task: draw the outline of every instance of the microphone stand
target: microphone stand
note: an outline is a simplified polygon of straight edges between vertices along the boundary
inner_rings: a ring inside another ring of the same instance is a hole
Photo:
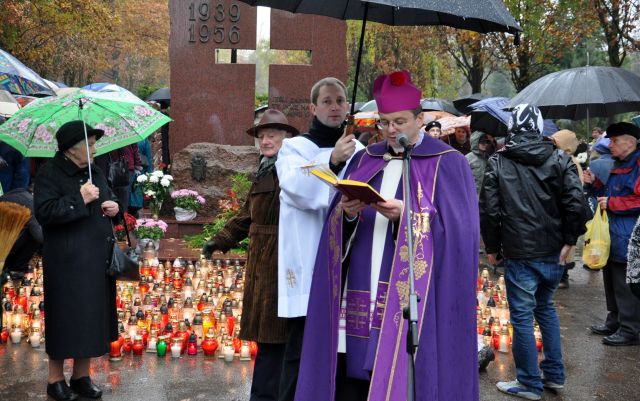
[[[409,264],[409,302],[407,307],[403,308],[403,318],[408,321],[408,326],[406,342],[406,351],[408,355],[407,380],[407,401],[415,401],[415,362],[414,357],[416,349],[418,345],[418,330],[417,326],[418,316],[418,307],[417,305],[420,300],[415,290],[414,265],[413,227],[412,224],[411,213],[410,162],[413,145],[407,144],[402,144],[405,150],[403,157],[403,189],[404,211],[408,236],[407,240]]]

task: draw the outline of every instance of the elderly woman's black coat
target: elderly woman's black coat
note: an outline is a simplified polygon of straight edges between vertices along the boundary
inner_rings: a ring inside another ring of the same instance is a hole
[[[92,166],[93,182],[100,190],[100,199],[85,205],[79,189],[89,178],[87,168],[80,168],[60,152],[40,168],[35,179],[34,196],[34,208],[36,217],[43,228],[44,239],[43,250],[46,351],[51,359],[84,358],[101,356],[109,351],[109,343],[117,338],[117,318],[115,300],[115,282],[106,276],[105,269],[109,251],[106,238],[113,235],[109,218],[104,216],[101,209],[101,202],[115,199],[100,168]]]

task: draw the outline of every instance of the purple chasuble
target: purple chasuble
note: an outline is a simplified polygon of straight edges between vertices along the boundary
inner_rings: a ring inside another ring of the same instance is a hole
[[[473,401],[479,399],[475,302],[475,290],[478,262],[479,236],[478,208],[474,182],[466,159],[441,141],[425,136],[424,141],[413,151],[411,181],[415,255],[416,288],[421,300],[418,305],[419,346],[416,355],[416,395],[418,401],[450,400]],[[326,220],[316,259],[308,309],[296,397],[297,401],[331,401],[335,399],[335,390],[342,269],[348,267],[346,320],[347,342],[347,375],[370,381],[369,400],[406,400],[407,383],[406,324],[401,311],[408,298],[408,264],[405,219],[401,216],[397,244],[393,236],[392,223],[388,226],[378,288],[370,289],[371,251],[375,214],[372,208],[366,208],[358,225],[348,258],[342,266],[342,232],[343,216],[336,196]],[[357,153],[344,176],[369,183],[379,189],[386,164],[382,157],[388,148],[385,140]],[[369,312],[371,291],[376,291],[376,306],[372,317]],[[402,199],[402,184],[395,198]]]

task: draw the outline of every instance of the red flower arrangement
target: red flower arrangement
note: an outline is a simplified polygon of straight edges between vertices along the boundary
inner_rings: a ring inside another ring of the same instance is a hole
[[[135,230],[137,221],[135,217],[128,213],[124,213],[124,219],[127,225],[128,232],[132,232]],[[126,235],[123,224],[114,225],[114,233],[118,241],[122,241],[126,240]]]

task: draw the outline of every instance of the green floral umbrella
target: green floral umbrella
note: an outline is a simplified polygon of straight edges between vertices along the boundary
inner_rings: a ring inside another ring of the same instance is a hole
[[[148,106],[145,102],[134,96],[111,92],[98,92],[87,90],[77,90],[66,95],[38,99],[16,113],[0,127],[0,141],[7,143],[27,157],[53,157],[57,150],[55,135],[59,127],[69,121],[81,120],[97,129],[102,129],[105,133],[96,144],[96,156],[143,140],[172,119]]]

